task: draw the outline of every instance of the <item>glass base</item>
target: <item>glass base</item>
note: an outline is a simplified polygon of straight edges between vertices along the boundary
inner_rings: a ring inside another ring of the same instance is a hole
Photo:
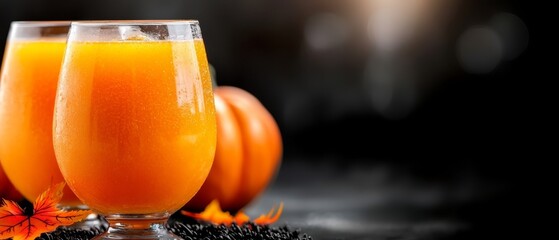
[[[144,215],[140,214],[116,214],[104,216],[109,224],[108,230],[102,234],[94,238],[94,240],[113,239],[147,239],[178,240],[183,240],[180,237],[169,232],[165,227],[165,225],[169,217],[169,214],[148,214]]]
[[[68,228],[79,229],[89,230],[94,228],[101,229],[106,229],[108,224],[107,222],[102,219],[99,215],[95,213],[90,213],[86,218],[81,221],[75,223],[66,227]]]

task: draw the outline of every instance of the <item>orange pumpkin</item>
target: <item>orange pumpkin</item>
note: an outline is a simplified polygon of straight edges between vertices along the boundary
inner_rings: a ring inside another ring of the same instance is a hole
[[[283,150],[282,139],[277,123],[270,113],[255,96],[240,88],[231,86],[220,86],[215,88],[214,93],[217,123],[217,143],[214,163],[207,179],[199,191],[191,201],[183,209],[195,211],[201,211],[214,199],[218,200],[223,210],[234,212],[238,211],[252,201],[265,189],[275,176],[280,165]]]

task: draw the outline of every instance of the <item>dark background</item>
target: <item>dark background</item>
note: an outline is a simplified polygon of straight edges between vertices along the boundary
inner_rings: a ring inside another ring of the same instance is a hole
[[[0,45],[4,46],[11,21],[22,20],[169,19],[196,19],[200,22],[210,64],[214,67],[217,84],[238,86],[254,94],[268,109],[276,119],[283,135],[284,147],[283,165],[270,189],[251,206],[254,212],[268,208],[276,201],[284,200],[286,204],[285,220],[318,239],[362,238],[425,239],[443,238],[504,237],[528,233],[532,223],[533,200],[540,196],[536,191],[545,168],[528,145],[536,142],[535,132],[540,131],[542,114],[538,111],[541,86],[536,80],[534,45],[538,40],[529,1],[520,2],[499,0],[434,0],[266,1],[251,0],[221,1],[140,0],[136,1],[97,0],[93,1],[62,1],[19,0],[15,1],[0,1]]]

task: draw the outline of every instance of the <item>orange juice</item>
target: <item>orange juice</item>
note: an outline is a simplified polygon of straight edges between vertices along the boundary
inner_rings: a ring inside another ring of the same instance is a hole
[[[65,62],[61,72],[58,96],[55,109],[54,134],[54,145],[57,159],[64,177],[79,198],[92,209],[104,214],[146,214],[176,211],[192,198],[202,185],[212,165],[216,141],[216,127],[212,88],[203,42],[199,40],[167,41],[147,41],[69,42]]]
[[[0,160],[7,175],[16,188],[29,200],[33,201],[53,183],[58,183],[64,181],[57,164],[54,153],[52,139],[52,126],[54,102],[59,72],[65,47],[65,39],[40,39],[38,40],[16,40],[8,42],[2,68],[0,91]],[[69,188],[65,188],[62,204],[67,205],[76,205],[81,204]]]

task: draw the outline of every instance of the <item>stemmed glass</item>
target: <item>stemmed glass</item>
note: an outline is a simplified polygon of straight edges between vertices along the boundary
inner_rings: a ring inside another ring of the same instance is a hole
[[[193,20],[162,20],[158,21],[81,21],[72,23],[64,60],[60,75],[56,99],[53,130],[54,147],[59,166],[68,185],[84,203],[107,219],[110,225],[109,230],[96,239],[181,239],[165,230],[165,224],[169,216],[190,200],[202,185],[212,165],[216,141],[216,123],[211,80],[204,46],[198,21]]]
[[[70,22],[66,21],[17,21],[11,23],[2,66],[0,84],[0,161],[5,171],[7,176],[19,192],[27,199],[32,202],[51,185],[64,181],[57,164],[54,153],[52,137],[52,125],[54,105],[59,72],[64,54]],[[84,209],[88,208],[74,194],[67,186],[60,204],[61,208],[76,209]],[[90,226],[99,224],[95,214],[88,217]]]

